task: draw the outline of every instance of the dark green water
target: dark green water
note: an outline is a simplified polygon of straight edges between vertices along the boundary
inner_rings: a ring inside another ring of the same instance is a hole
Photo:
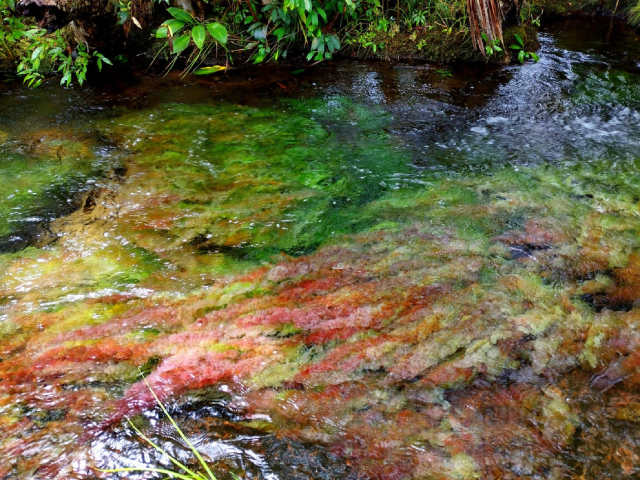
[[[148,78],[73,91],[48,84],[32,92],[7,84],[0,93],[0,383],[0,479],[96,478],[96,468],[171,465],[138,437],[125,418],[189,465],[194,460],[138,376],[141,367],[152,387],[221,478],[307,479],[360,478],[634,478],[640,473],[640,335],[640,44],[635,33],[621,23],[572,19],[550,25],[541,34],[540,63],[503,67],[453,66],[451,77],[443,77],[436,66],[342,62],[320,65],[294,76],[288,68],[239,69],[210,79]],[[127,472],[122,478],[156,478]]]

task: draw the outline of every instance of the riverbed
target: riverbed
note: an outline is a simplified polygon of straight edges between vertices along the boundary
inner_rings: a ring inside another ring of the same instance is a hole
[[[144,442],[129,422],[184,463],[197,465],[187,446],[160,409],[150,387],[221,479],[403,479],[638,478],[640,471],[640,42],[634,30],[612,19],[573,19],[552,22],[541,30],[540,62],[505,66],[403,64],[338,60],[300,69],[287,66],[243,67],[205,78],[135,74],[79,89],[65,89],[50,82],[33,91],[11,82],[0,86],[0,461],[0,479],[164,478],[143,473],[103,474],[99,469],[171,466],[169,460]]]

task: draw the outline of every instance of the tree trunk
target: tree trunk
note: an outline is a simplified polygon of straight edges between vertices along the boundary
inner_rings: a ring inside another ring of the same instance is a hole
[[[517,24],[520,4],[519,0],[508,0],[504,1],[496,0],[467,0],[467,5],[471,34],[474,47],[484,55],[485,53],[485,42],[482,36],[483,33],[491,43],[496,39],[503,43],[502,28],[504,23],[507,25]]]

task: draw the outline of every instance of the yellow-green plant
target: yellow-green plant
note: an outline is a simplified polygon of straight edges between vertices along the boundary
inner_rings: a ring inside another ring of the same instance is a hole
[[[509,48],[513,50],[518,51],[518,61],[523,64],[527,59],[531,59],[538,63],[539,57],[535,52],[531,52],[525,51],[525,44],[523,39],[519,35],[515,34],[514,36],[517,42],[517,43],[510,46]]]
[[[204,473],[194,471],[175,458],[142,433],[133,423],[128,417],[127,421],[137,434],[151,446],[163,455],[167,457],[181,472],[172,471],[167,469],[152,467],[140,467],[98,470],[104,473],[139,472],[147,472],[158,473],[168,475],[168,478],[174,478],[182,480],[218,480],[210,468],[193,444],[191,443],[159,399],[141,372],[140,372],[144,382],[149,389],[157,403],[178,434],[187,445],[197,460]],[[232,477],[236,479],[238,478],[232,473]]]
[[[640,0],[632,4],[627,13],[630,24],[636,27],[640,26]]]

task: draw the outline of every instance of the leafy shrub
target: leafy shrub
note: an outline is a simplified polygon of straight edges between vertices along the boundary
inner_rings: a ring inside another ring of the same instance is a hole
[[[96,60],[97,68],[101,71],[104,63],[111,64],[110,60],[103,55],[96,51],[90,52],[86,45],[78,44],[74,51],[63,37],[60,31],[50,34],[44,29],[39,27],[29,20],[20,18],[15,8],[15,0],[0,0],[0,13],[2,17],[0,25],[0,66],[5,69],[16,68],[17,72],[30,87],[36,87],[40,85],[48,73],[56,72],[61,75],[61,83],[69,87],[74,77],[81,86],[86,79],[88,67],[91,61]]]
[[[250,58],[255,64],[287,57],[293,47],[303,47],[306,51],[306,60],[315,62],[331,59],[336,52],[345,48],[376,52],[384,48],[386,40],[392,38],[404,28],[409,32],[419,29],[429,29],[437,28],[448,34],[468,34],[466,10],[466,2],[461,0],[426,0],[398,2],[395,9],[385,9],[385,5],[378,0],[272,0],[263,4],[251,1],[232,0],[227,2],[215,2],[207,0],[207,12],[215,18],[202,22],[186,11],[178,15],[179,8],[168,8],[169,13],[173,18],[162,24],[155,35],[167,40],[165,47],[173,56],[185,52],[189,55],[187,71],[193,69],[202,58],[206,47],[201,49],[193,35],[193,28],[201,24],[217,23],[227,28],[229,42],[235,48],[226,48],[225,52],[231,58],[231,52],[240,51],[250,54]],[[222,46],[228,47],[221,42],[217,43]],[[166,0],[154,0],[158,3]]]

